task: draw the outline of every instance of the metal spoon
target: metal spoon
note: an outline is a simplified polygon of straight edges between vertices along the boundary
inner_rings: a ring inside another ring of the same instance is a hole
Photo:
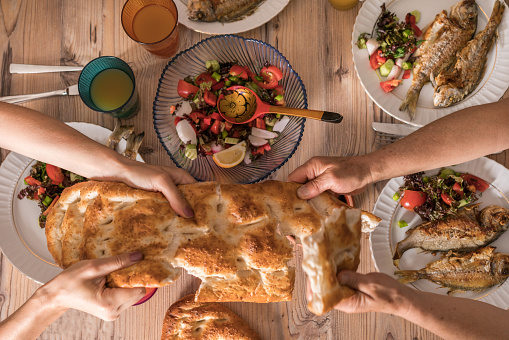
[[[224,119],[232,123],[237,124],[247,123],[267,113],[272,113],[309,118],[331,123],[340,123],[344,117],[340,114],[326,111],[321,111],[301,109],[270,105],[262,101],[251,89],[241,86],[233,86],[227,89],[233,91],[231,94],[220,94],[217,103],[218,111]]]

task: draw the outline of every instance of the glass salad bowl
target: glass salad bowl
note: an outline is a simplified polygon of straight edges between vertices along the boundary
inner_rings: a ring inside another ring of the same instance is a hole
[[[177,166],[186,170],[198,181],[216,181],[222,183],[235,183],[246,184],[258,182],[264,180],[285,164],[295,152],[300,143],[304,130],[305,118],[291,117],[289,122],[272,145],[270,150],[249,164],[242,163],[231,168],[221,168],[213,161],[212,156],[199,156],[194,160],[187,158],[180,147],[181,141],[177,134],[174,122],[176,116],[170,113],[170,107],[179,103],[183,100],[177,93],[177,86],[179,79],[184,79],[187,75],[196,76],[206,70],[205,63],[209,60],[217,60],[221,63],[236,61],[239,65],[248,66],[255,74],[267,63],[276,66],[282,70],[283,77],[280,83],[284,86],[286,106],[297,108],[307,108],[307,97],[304,85],[298,74],[294,71],[286,58],[276,49],[267,43],[234,35],[220,35],[205,39],[188,49],[175,56],[164,69],[161,76],[153,106],[153,119],[156,132],[160,141],[172,160]]]

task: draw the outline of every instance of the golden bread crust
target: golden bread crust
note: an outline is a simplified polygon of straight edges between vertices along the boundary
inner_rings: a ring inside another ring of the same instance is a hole
[[[199,339],[216,340],[260,340],[258,334],[251,329],[242,319],[229,309],[217,303],[212,302],[206,303],[195,302],[195,295],[187,295],[170,306],[165,316],[163,323],[161,340],[195,340]]]

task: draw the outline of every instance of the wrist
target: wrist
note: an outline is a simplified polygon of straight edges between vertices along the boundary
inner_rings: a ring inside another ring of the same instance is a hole
[[[50,285],[51,284],[47,284],[42,286],[35,292],[30,300],[36,305],[38,309],[42,310],[46,313],[51,314],[55,314],[59,316],[70,308],[65,305],[64,300],[60,296],[59,292],[53,289]]]
[[[421,304],[419,301],[422,297],[422,293],[408,287],[404,286],[399,291],[398,297],[393,304],[393,311],[390,313],[410,321],[413,319],[413,315]]]

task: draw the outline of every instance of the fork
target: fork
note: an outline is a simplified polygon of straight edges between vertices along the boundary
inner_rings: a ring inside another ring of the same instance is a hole
[[[405,136],[379,132],[380,131],[375,131],[375,143],[378,147],[382,147],[392,143],[404,137]]]

